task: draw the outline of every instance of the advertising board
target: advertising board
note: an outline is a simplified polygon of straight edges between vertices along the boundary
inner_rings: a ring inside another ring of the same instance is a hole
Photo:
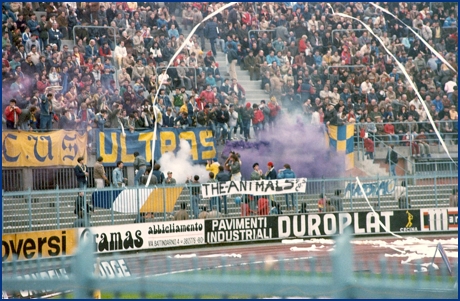
[[[151,249],[172,247],[204,244],[204,220],[187,220],[185,221],[177,221],[120,225],[85,228],[78,228],[78,235],[80,240],[91,233],[91,239],[96,253],[104,253]]]
[[[394,210],[396,211],[370,212],[348,212],[314,213],[287,215],[219,219],[207,220],[205,222],[206,243],[213,243],[247,241],[293,238],[303,238],[323,236],[331,236],[343,233],[346,227],[350,227],[353,233],[357,235],[383,233],[387,231],[396,232],[413,232],[422,231],[421,215],[420,210]]]
[[[7,234],[2,236],[2,262],[12,260],[13,256],[17,256],[18,260],[23,260],[34,259],[42,257],[53,257],[69,255],[73,254],[76,248],[77,233],[76,229],[66,229],[64,230],[55,230],[35,232],[26,232],[14,234]]]

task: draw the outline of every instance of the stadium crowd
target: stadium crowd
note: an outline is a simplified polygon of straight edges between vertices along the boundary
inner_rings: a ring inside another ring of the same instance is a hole
[[[336,16],[326,2],[256,3],[241,3],[224,10],[201,25],[202,19],[225,4],[212,2],[168,3],[161,7],[156,2],[21,3],[4,1],[2,8],[2,86],[3,122],[7,129],[34,130],[73,129],[91,133],[91,128],[123,128],[130,131],[153,128],[155,120],[163,127],[211,126],[217,140],[224,142],[228,139],[250,139],[251,125],[257,138],[259,131],[275,128],[280,117],[301,115],[304,123],[340,125],[347,123],[360,123],[355,135],[372,138],[377,136],[396,145],[404,140],[438,142],[427,116],[432,115],[440,132],[449,143],[457,144],[458,97],[457,82],[457,3],[389,2],[379,4],[398,18],[381,11],[368,3],[349,2],[331,3],[334,12],[340,12],[364,21],[382,41],[383,45],[358,22],[348,18]],[[247,102],[244,84],[237,82],[236,67],[248,71],[251,80],[260,81],[260,87],[266,94],[258,105]],[[384,47],[390,50],[411,77],[429,110],[425,111],[413,88]],[[452,71],[407,28],[411,27],[454,67]],[[221,66],[216,62],[217,50],[226,54],[227,66]],[[167,71],[166,66],[180,46],[187,43]],[[184,41],[188,31],[201,24],[190,41]],[[62,41],[73,39],[77,42],[73,47]],[[205,46],[205,39],[209,40],[211,47]],[[153,102],[159,89],[158,102]],[[156,114],[153,105],[161,112]]]

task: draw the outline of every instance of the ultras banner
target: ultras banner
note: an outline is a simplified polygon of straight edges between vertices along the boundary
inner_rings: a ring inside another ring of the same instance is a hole
[[[307,180],[306,178],[299,178],[295,179],[266,180],[248,181],[233,181],[223,182],[205,183],[201,184],[203,197],[207,198],[224,195],[239,194],[264,195],[295,193],[305,193]]]
[[[359,234],[382,233],[386,232],[380,224],[380,221],[390,232],[400,232],[421,231],[421,220],[420,210],[394,210],[396,211],[375,212],[358,212],[316,213],[276,216],[246,217],[237,218],[206,220],[205,227],[206,243],[214,243],[264,240],[290,238],[301,238],[321,236],[330,236],[342,233],[346,227],[351,227],[353,234]]]
[[[77,163],[77,158],[81,156],[86,157],[87,149],[87,135],[81,135],[76,131],[69,131],[60,130],[44,133],[9,131],[2,132],[2,163],[3,167],[37,167],[60,166],[75,166]]]
[[[138,131],[132,132],[126,131],[126,137],[122,134],[121,130],[115,129],[106,129],[102,132],[98,132],[97,156],[102,156],[104,159],[104,165],[111,166],[115,166],[117,161],[123,161],[126,166],[131,166],[134,159],[134,152],[138,152],[146,158],[147,162],[151,161],[153,130],[145,131]],[[162,155],[167,152],[176,152],[179,150],[180,142],[183,139],[189,142],[191,149],[191,160],[195,163],[206,163],[207,160],[216,159],[215,139],[213,137],[211,131],[205,128],[190,128],[186,129],[172,128],[159,128],[156,141],[154,159],[159,160]]]

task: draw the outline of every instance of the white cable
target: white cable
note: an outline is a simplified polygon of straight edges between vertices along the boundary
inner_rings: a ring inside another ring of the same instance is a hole
[[[365,199],[375,216],[378,216],[373,207],[370,203],[365,192],[361,183],[358,176],[357,178],[356,176],[356,180],[359,186],[361,191],[365,198]],[[380,220],[380,218],[378,218],[379,225],[387,232],[394,236],[398,238],[402,239],[404,238],[390,231],[390,229],[386,228],[386,227]]]
[[[428,42],[415,31],[409,26],[403,22],[396,16],[392,14],[392,13],[378,5],[371,2],[369,3],[392,16],[397,20],[399,21],[416,35],[425,45],[427,47],[431,50],[431,52],[435,54],[438,59],[439,59],[451,69],[454,73],[458,73],[457,72],[447,61],[444,57],[431,46],[430,46]]]
[[[387,49],[383,42],[372,30],[369,26],[360,20],[342,13],[335,13],[331,5],[328,4],[332,11],[333,15],[342,16],[340,17],[349,18],[361,23],[369,32],[371,34],[380,42],[382,46],[389,55],[393,58],[395,62],[403,73],[415,92],[422,105],[433,128],[442,146],[446,153],[453,163],[457,166],[457,163],[453,159],[450,154],[445,143],[440,134],[424,101],[419,93],[418,89],[411,79],[406,71],[404,66],[399,62],[392,52]]]
[[[185,40],[180,46],[176,52],[172,57],[168,63],[168,64],[164,70],[165,74],[169,68],[176,58],[181,52],[193,35],[194,33],[201,24],[209,19],[210,19],[219,13],[227,8],[233,6],[239,2],[231,2],[224,5],[217,10],[207,16],[198,24],[193,28]],[[157,129],[158,117],[159,116],[155,115],[155,121],[154,130],[152,138],[152,155],[151,153],[152,163],[154,162],[155,145]],[[155,104],[157,100],[160,89],[157,89],[153,102],[154,114],[156,114],[155,109]],[[148,177],[145,187],[147,187],[150,182],[151,177],[153,170],[153,165]]]

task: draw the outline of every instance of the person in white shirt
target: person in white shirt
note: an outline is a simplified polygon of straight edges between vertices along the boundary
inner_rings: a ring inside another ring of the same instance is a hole
[[[170,86],[169,76],[166,72],[166,69],[164,69],[159,76],[158,79],[161,86],[160,85],[160,89],[165,89]]]
[[[333,90],[333,91],[330,95],[330,102],[332,102],[334,106],[339,103],[340,98],[340,94],[338,94],[338,88],[334,87]]]
[[[424,24],[419,24],[420,33],[423,38],[427,41],[431,39],[432,39],[432,31],[430,27]]]
[[[422,105],[422,104],[418,97],[415,98],[409,102],[409,107],[413,105],[416,107],[414,108],[420,108],[418,107]]]
[[[237,113],[234,109],[234,105],[232,104],[230,104],[229,109],[229,115],[230,117],[228,123],[229,127],[228,136],[228,140],[233,140],[232,136],[231,138],[232,133],[237,125],[238,117],[238,111]]]
[[[453,94],[454,88],[453,90],[454,86],[457,86],[456,80],[455,82],[453,79],[450,79],[449,81],[445,83],[444,90],[448,95],[449,96],[452,92]]]
[[[34,46],[32,46],[31,52],[28,53],[28,54],[30,57],[34,65],[37,65],[40,61],[40,55],[37,51],[35,44]]]
[[[370,83],[368,78],[363,82],[361,84],[361,93],[363,94],[367,94],[371,91],[372,87],[372,84]]]
[[[318,106],[312,114],[311,120],[311,124],[315,125],[319,125],[321,124],[320,117],[320,113],[322,110],[322,108]]]
[[[127,56],[127,51],[123,41],[121,41],[120,44],[115,47],[115,58],[118,65],[118,69],[121,69],[122,63],[122,59]]]

